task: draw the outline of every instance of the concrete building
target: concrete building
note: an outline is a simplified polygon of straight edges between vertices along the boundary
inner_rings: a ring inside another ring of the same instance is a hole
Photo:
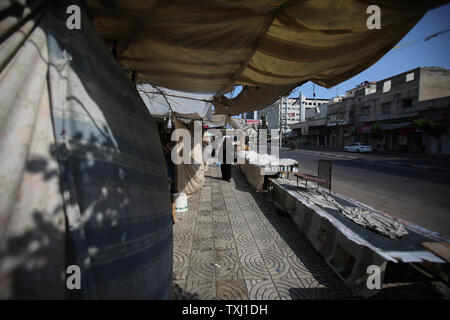
[[[316,98],[318,99],[308,98],[304,95],[300,93],[300,98],[289,98],[283,97],[273,104],[259,111],[258,114],[259,120],[264,112],[265,112],[268,126],[268,129],[279,129],[281,124],[283,134],[287,134],[291,132],[291,126],[296,123],[303,122],[308,117],[314,117],[315,113],[319,114],[322,106],[329,101],[328,99]]]
[[[449,110],[450,106],[448,101],[450,96],[450,70],[436,67],[421,67],[378,81],[376,85],[376,91],[368,94],[356,93],[354,102],[355,140],[369,144],[377,150],[390,151],[429,152],[434,153],[438,151],[430,149],[431,141],[436,139],[415,128],[413,121],[420,118],[428,118],[429,111],[434,111],[435,120],[442,121]],[[381,137],[377,139],[370,134],[376,124],[381,130]],[[440,137],[443,141],[448,141],[448,137]],[[445,146],[449,142],[444,142]]]
[[[244,119],[253,120],[257,120],[258,118],[258,112],[256,111],[252,111],[250,112],[246,112],[244,115]]]
[[[283,97],[277,102],[279,106],[278,111],[279,109],[281,121],[282,124],[283,134],[289,133],[292,129],[288,125],[298,122],[300,119],[300,108],[298,102],[298,98],[291,98]]]
[[[341,101],[342,101],[343,97],[335,97],[330,100],[324,99],[320,99],[320,103],[317,107],[305,107],[305,121],[296,123],[291,125],[291,128],[297,130],[300,135],[300,144],[318,145],[323,146],[328,145],[329,138],[327,134],[327,118],[328,110],[329,106]],[[309,104],[305,105],[309,106]]]
[[[375,150],[421,152],[450,154],[450,133],[444,134],[439,137],[433,137],[414,127],[414,119],[431,119],[435,121],[448,123],[448,115],[450,111],[450,70],[437,67],[420,67],[376,82],[365,82],[346,92],[346,96],[339,99],[333,99],[327,106],[326,130],[315,131],[308,129],[306,133],[304,128],[319,127],[323,125],[305,115],[305,123],[292,125],[290,127],[301,131],[303,135],[312,137],[312,138],[301,139],[308,144],[323,145],[340,148],[357,141],[370,144]],[[321,135],[326,134],[323,138],[313,138],[317,134]],[[373,133],[378,130],[377,136]]]
[[[311,119],[311,115],[313,115],[316,113],[320,113],[320,106],[321,106],[328,103],[330,99],[316,98],[308,98],[302,94],[300,94],[299,113],[299,121],[296,122],[303,122],[307,120],[307,113]]]
[[[327,128],[326,132],[327,136],[326,140],[329,146],[336,148],[340,148],[355,141],[353,136],[354,130],[354,105],[352,97],[345,96],[338,99],[333,99],[333,102],[328,105],[327,112],[327,122],[326,126]]]

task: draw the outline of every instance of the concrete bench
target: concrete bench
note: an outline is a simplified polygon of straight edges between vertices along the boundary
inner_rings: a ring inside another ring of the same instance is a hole
[[[329,189],[329,193],[331,194],[331,170],[332,166],[331,161],[327,160],[322,160],[322,158],[319,162],[318,168],[318,172],[317,176],[307,175],[309,174],[299,173],[295,174],[295,175],[297,179],[297,188],[298,186],[298,178],[302,179],[306,181],[306,189],[307,187],[307,182],[310,181],[317,183],[317,187],[319,188],[319,185]]]

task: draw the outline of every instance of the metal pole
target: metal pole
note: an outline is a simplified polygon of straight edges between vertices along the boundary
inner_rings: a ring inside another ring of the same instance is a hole
[[[282,138],[282,111],[283,101],[283,97],[281,97],[281,99],[279,103],[279,140],[280,146],[281,148]]]
[[[284,133],[288,132],[287,131],[287,125],[288,117],[287,113],[288,107],[288,97],[285,97],[285,101],[284,118]]]

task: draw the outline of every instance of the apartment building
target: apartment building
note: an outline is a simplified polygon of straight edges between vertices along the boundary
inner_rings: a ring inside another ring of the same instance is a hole
[[[306,108],[305,113],[305,121],[297,123],[291,125],[291,128],[298,131],[300,134],[300,143],[305,144],[325,146],[329,143],[327,139],[327,115],[329,106],[339,102],[343,100],[343,97],[337,97],[330,99],[321,99],[321,104],[316,107]]]
[[[436,67],[421,67],[376,82],[376,91],[365,95],[360,91],[355,93],[354,104],[355,138],[358,141],[371,144],[376,150],[395,151],[424,152],[434,153],[438,152],[431,146],[439,144],[435,139],[443,140],[443,153],[450,153],[449,139],[448,134],[438,138],[433,137],[426,134],[414,126],[414,120],[432,118],[436,121],[445,121],[450,108],[450,70]],[[381,138],[375,138],[370,134],[375,125],[382,131]]]

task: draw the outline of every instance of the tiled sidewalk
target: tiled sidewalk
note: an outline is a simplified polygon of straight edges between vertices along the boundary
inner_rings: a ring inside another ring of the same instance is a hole
[[[296,228],[289,216],[280,216],[275,207],[260,194],[254,192],[247,183],[244,176],[233,167],[233,181],[229,183],[220,179],[220,169],[215,166],[210,166],[203,189],[189,199],[189,211],[176,214],[176,223],[174,227],[174,299],[226,299],[322,299],[351,298],[350,292]]]

